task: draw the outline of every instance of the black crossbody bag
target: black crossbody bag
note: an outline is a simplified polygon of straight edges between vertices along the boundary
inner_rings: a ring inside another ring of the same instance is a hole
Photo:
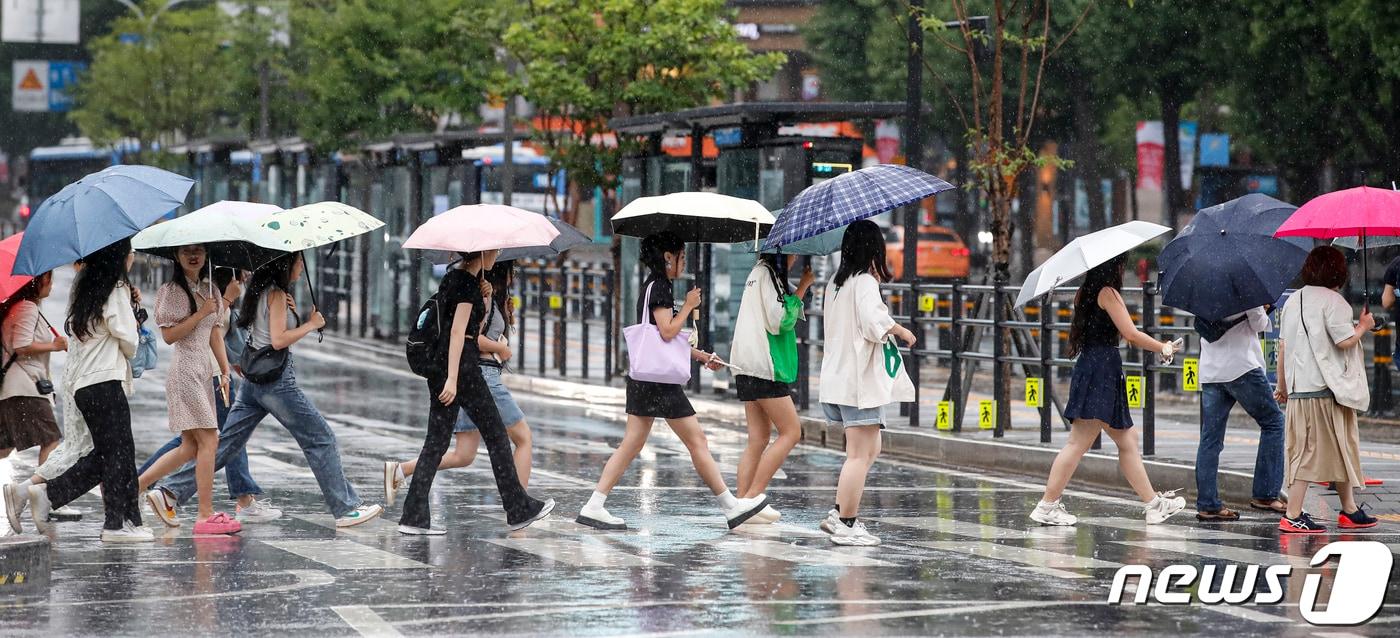
[[[243,371],[243,375],[248,381],[259,384],[271,383],[281,377],[288,363],[289,349],[276,349],[270,344],[263,347],[255,348],[251,346],[251,338],[253,331],[249,330],[249,338],[245,342],[245,348],[240,358],[240,365]],[[289,308],[299,327],[301,323],[299,315]]]

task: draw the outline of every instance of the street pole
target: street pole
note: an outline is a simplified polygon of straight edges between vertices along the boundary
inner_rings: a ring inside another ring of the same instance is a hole
[[[503,141],[502,186],[502,203],[507,206],[512,205],[514,162],[513,156],[515,105],[515,95],[507,94],[503,108],[502,131]],[[506,72],[513,77],[516,71],[514,61],[507,56],[506,63]]]
[[[905,147],[906,165],[922,170],[924,152],[922,123],[923,65],[924,34],[920,20],[924,14],[925,0],[911,0],[908,21],[908,36],[905,129]],[[912,284],[918,281],[917,251],[921,213],[921,206],[917,202],[903,209],[903,279]],[[911,318],[916,316],[917,302],[915,286],[911,285],[909,291],[903,295],[904,313]],[[917,386],[920,382],[920,358],[912,349],[906,364],[908,373]],[[910,427],[919,426],[919,404],[916,397],[915,402],[907,407]]]

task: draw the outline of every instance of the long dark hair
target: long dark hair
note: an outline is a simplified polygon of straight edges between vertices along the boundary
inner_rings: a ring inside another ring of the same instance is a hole
[[[66,331],[80,341],[86,340],[103,317],[105,305],[114,288],[126,282],[126,260],[131,251],[130,238],[125,238],[100,249],[80,260],[83,265],[76,278],[66,323]]]
[[[1084,343],[1085,333],[1090,316],[1098,306],[1098,295],[1105,287],[1121,291],[1123,283],[1123,273],[1126,256],[1120,255],[1090,270],[1087,274],[1076,295],[1069,339],[1067,356],[1071,358],[1078,354]]]
[[[780,300],[790,292],[787,280],[788,271],[786,255],[763,253],[759,257],[759,262],[765,264],[768,273],[774,285]]]
[[[499,309],[503,313],[505,327],[503,331],[503,336],[509,336],[514,320],[514,310],[509,289],[513,274],[514,261],[506,261],[497,263],[484,273],[484,278],[492,287],[492,302],[494,307]]]
[[[641,242],[639,262],[649,270],[653,278],[668,279],[665,253],[678,253],[684,249],[685,245],[683,241],[672,232],[662,232],[646,236]]]
[[[258,314],[258,305],[267,291],[274,288],[291,295],[291,271],[297,260],[301,258],[300,252],[296,252],[279,257],[254,271],[240,306],[240,315],[237,323],[238,327],[246,330],[252,326]]]
[[[840,267],[834,277],[834,283],[839,287],[845,284],[849,277],[868,272],[873,268],[878,279],[883,282],[891,281],[892,276],[887,263],[884,237],[879,226],[875,222],[868,220],[859,220],[849,225],[843,236],[841,247]]]

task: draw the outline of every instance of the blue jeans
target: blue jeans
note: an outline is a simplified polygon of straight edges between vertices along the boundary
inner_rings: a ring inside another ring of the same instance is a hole
[[[1273,391],[1262,369],[1257,368],[1232,381],[1225,383],[1202,383],[1202,417],[1200,441],[1196,461],[1197,511],[1217,511],[1223,506],[1219,498],[1217,482],[1218,462],[1231,409],[1238,402],[1260,427],[1260,442],[1257,450],[1252,491],[1253,498],[1270,502],[1278,498],[1284,474],[1284,439],[1285,417],[1273,397]]]
[[[246,450],[240,450],[224,467],[225,475],[230,499],[236,499],[245,495],[261,495],[263,491],[250,474]],[[182,442],[182,437],[176,436],[155,452],[138,470],[138,476],[146,471],[157,459],[180,446]],[[216,401],[216,411],[221,434],[225,427],[231,408],[219,397]],[[237,397],[241,383],[236,377],[230,380],[230,397]],[[211,383],[215,386],[216,396],[219,391],[217,379]]]
[[[345,516],[362,504],[345,475],[336,439],[327,422],[296,384],[293,365],[289,362],[280,378],[268,384],[243,383],[220,435],[215,468],[223,468],[237,456],[246,453],[246,445],[256,427],[266,416],[271,415],[296,439],[318,483],[324,499],[332,514],[337,517]],[[178,503],[183,504],[195,496],[194,462],[156,484],[175,495]]]

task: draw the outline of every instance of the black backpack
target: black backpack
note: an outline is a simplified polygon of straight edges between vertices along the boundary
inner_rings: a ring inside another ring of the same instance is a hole
[[[423,378],[439,377],[443,375],[445,367],[444,352],[441,346],[441,338],[443,334],[441,323],[441,315],[437,293],[427,299],[421,307],[414,324],[409,332],[406,344],[406,357],[411,371]]]

